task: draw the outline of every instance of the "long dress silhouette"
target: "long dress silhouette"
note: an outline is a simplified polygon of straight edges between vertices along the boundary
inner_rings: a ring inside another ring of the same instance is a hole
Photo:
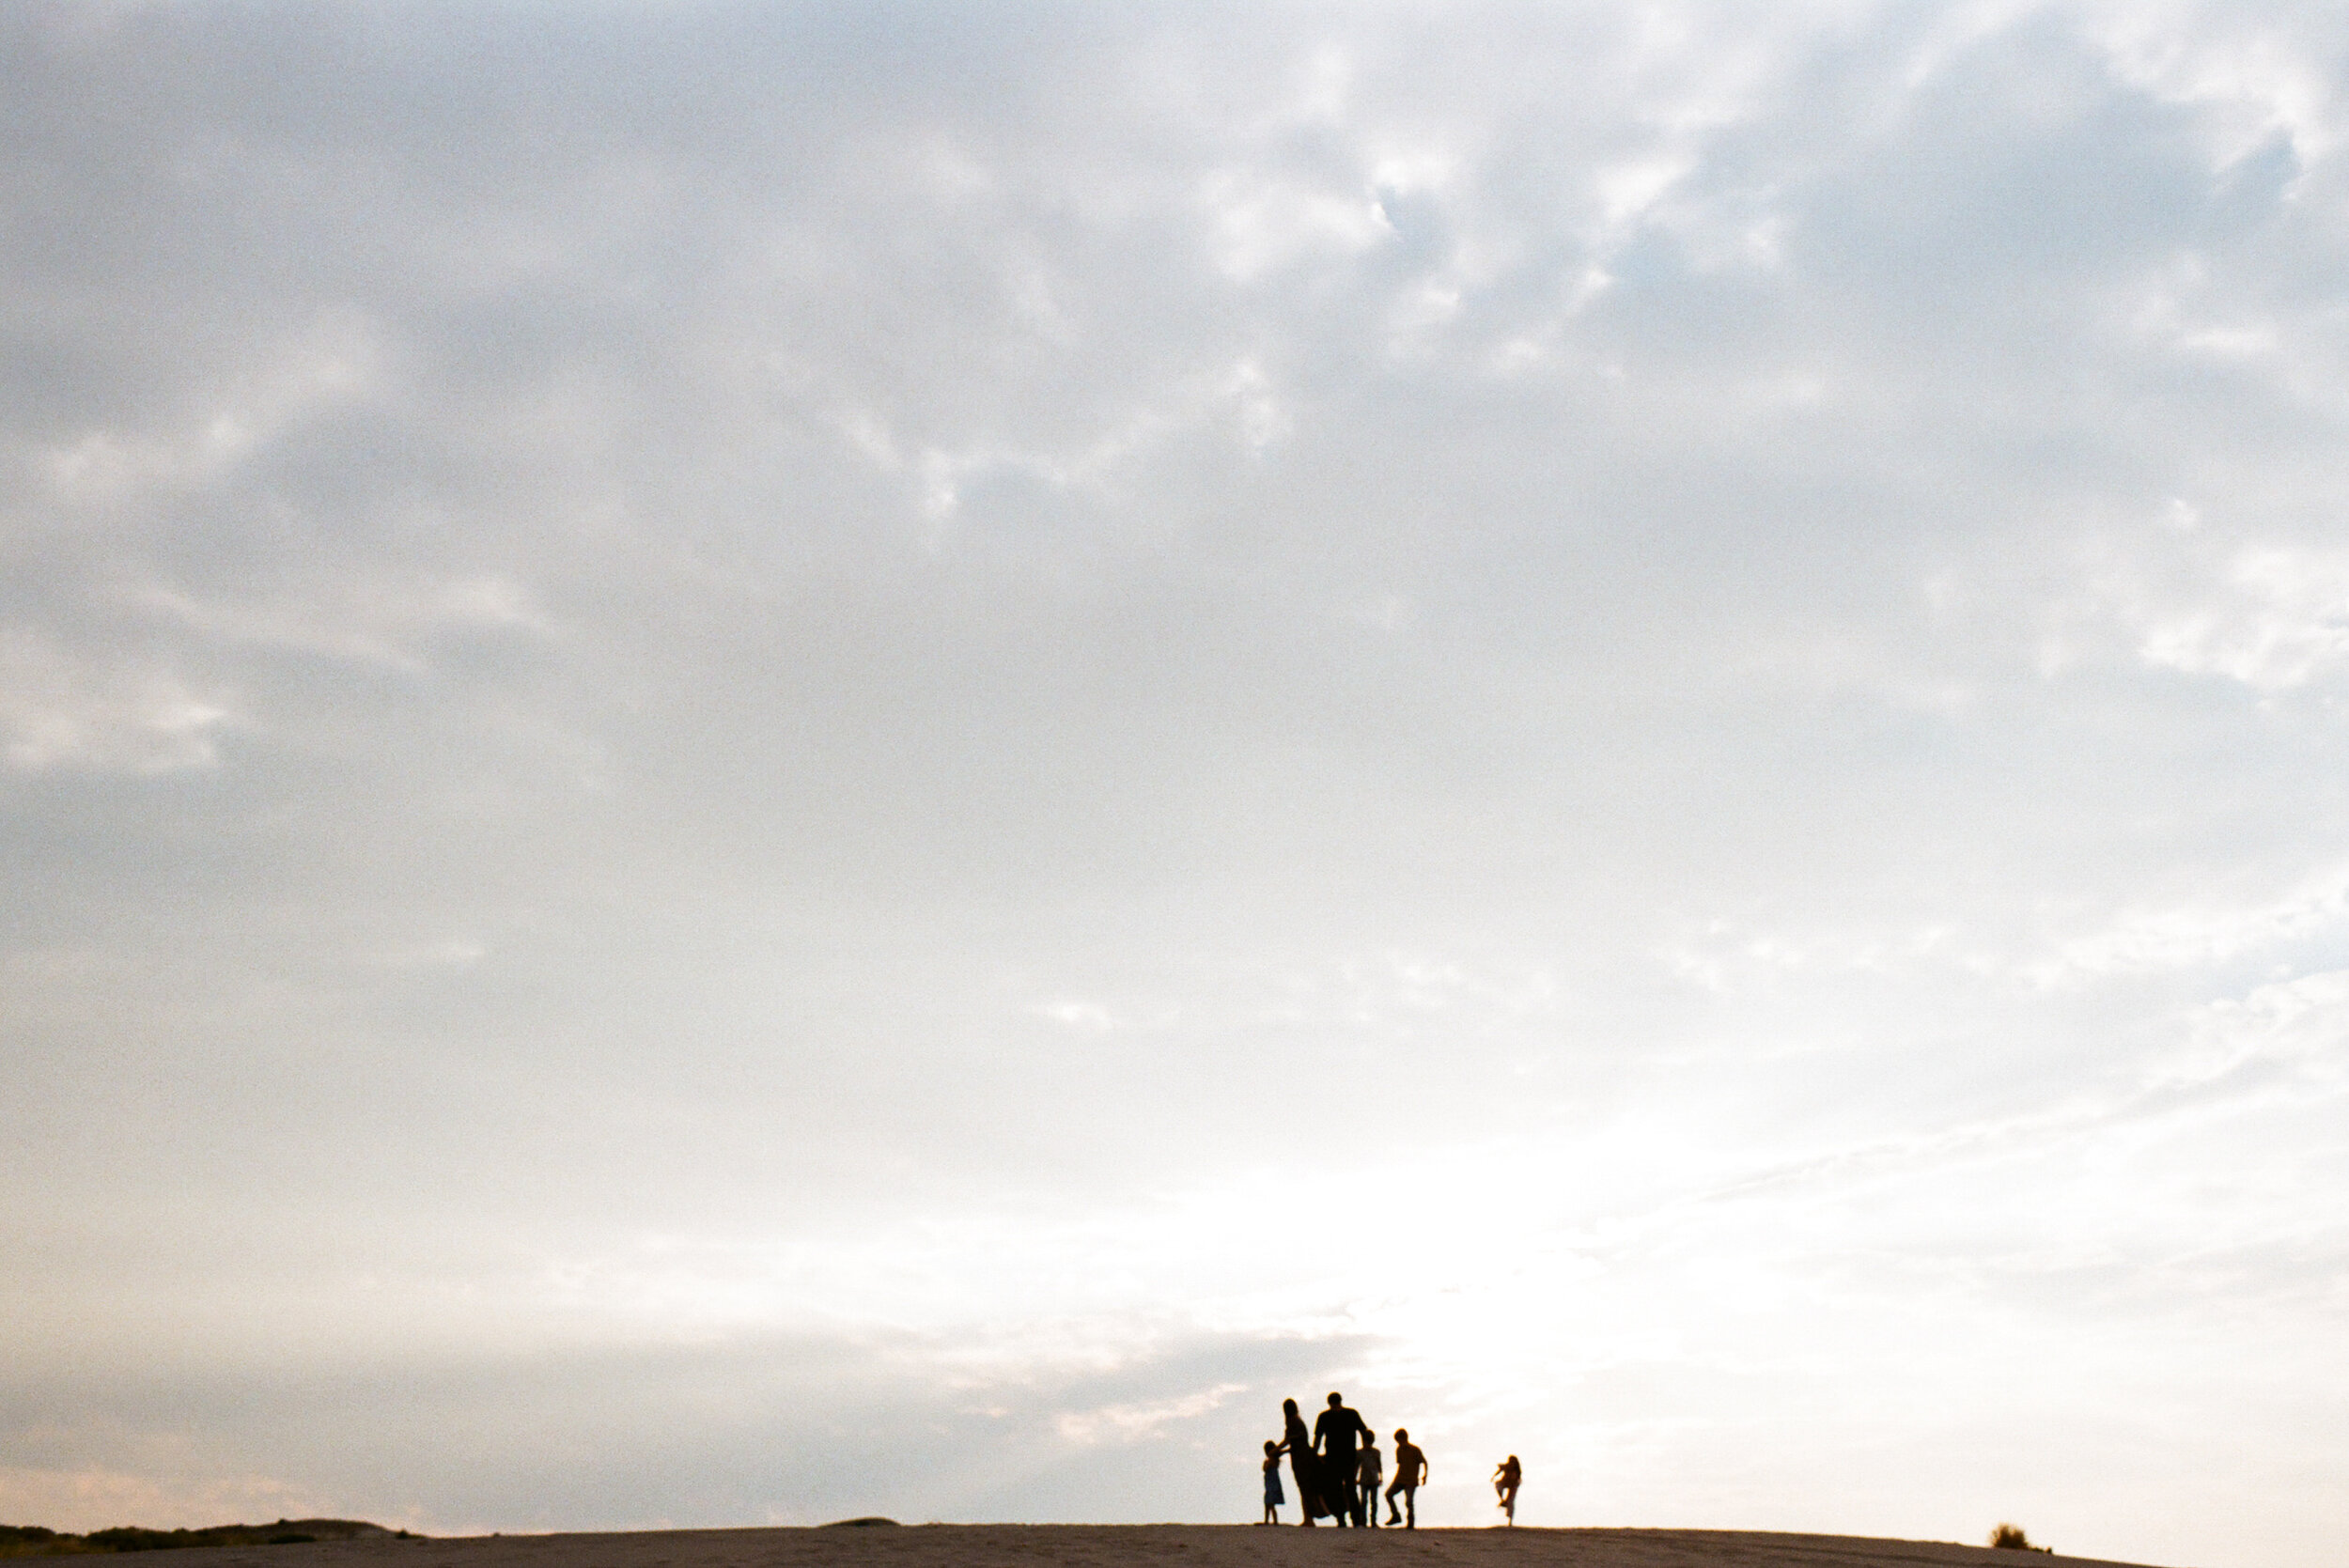
[[[1312,1435],[1303,1421],[1296,1399],[1283,1400],[1283,1436],[1281,1447],[1289,1456],[1292,1474],[1298,1488],[1301,1526],[1313,1527],[1319,1515],[1331,1512],[1323,1499],[1320,1461],[1314,1449]]]

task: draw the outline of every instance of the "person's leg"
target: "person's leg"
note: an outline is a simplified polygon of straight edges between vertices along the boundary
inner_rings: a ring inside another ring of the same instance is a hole
[[[1416,1529],[1415,1496],[1417,1487],[1413,1484],[1406,1488],[1405,1494],[1407,1529]]]

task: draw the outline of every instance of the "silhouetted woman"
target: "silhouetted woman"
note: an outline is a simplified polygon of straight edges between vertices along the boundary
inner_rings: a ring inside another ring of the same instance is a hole
[[[1507,1524],[1514,1526],[1515,1504],[1521,1481],[1521,1467],[1517,1456],[1511,1454],[1497,1467],[1493,1480],[1499,1500],[1497,1505],[1504,1511]]]
[[[1302,1420],[1297,1401],[1291,1398],[1283,1400],[1284,1433],[1280,1448],[1289,1455],[1292,1475],[1297,1484],[1302,1526],[1313,1528],[1318,1514],[1330,1512],[1323,1500],[1319,1458],[1315,1452],[1311,1433]]]

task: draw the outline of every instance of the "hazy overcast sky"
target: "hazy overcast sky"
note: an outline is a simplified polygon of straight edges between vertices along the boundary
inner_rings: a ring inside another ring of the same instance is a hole
[[[1813,1529],[1974,1540],[2006,1517],[2069,1552],[2205,1568],[2318,1568],[2349,1534],[2349,12],[2293,5],[63,5],[32,0],[0,32],[0,1519],[70,1528],[333,1514],[444,1530],[901,1519],[1248,1520],[1280,1399],[1332,1389],[1428,1448],[1436,1523],[1489,1523],[1491,1466],[1522,1455],[1527,1522]]]

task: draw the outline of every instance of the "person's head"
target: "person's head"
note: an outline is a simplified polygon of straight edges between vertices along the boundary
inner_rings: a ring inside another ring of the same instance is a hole
[[[1343,1404],[1342,1395],[1336,1391],[1331,1391],[1328,1397],[1328,1405],[1331,1408],[1340,1408]]]
[[[1507,1456],[1504,1463],[1508,1467],[1514,1467],[1518,1466],[1517,1456],[1511,1454]]]
[[[1299,1412],[1298,1401],[1294,1397],[1283,1400],[1283,1406],[1284,1413],[1290,1416],[1297,1416]]]
[[[1376,1451],[1377,1445],[1375,1433],[1365,1435],[1363,1439],[1365,1448]]]
[[[1275,1456],[1278,1450],[1278,1444],[1272,1440],[1266,1440],[1263,1445],[1264,1452],[1268,1457]]]
[[[1408,1441],[1408,1434],[1407,1429],[1397,1428],[1392,1435],[1397,1445]]]

